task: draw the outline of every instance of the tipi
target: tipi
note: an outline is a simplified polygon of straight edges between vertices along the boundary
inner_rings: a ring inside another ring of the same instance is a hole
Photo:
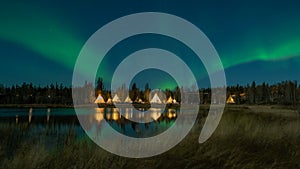
[[[113,99],[109,98],[106,103],[108,104],[112,104],[112,100]]]
[[[127,96],[124,102],[127,103],[132,103],[132,101],[129,96]]]
[[[138,103],[143,103],[142,99],[137,97],[135,102]]]
[[[236,104],[235,103],[234,99],[232,95],[230,95],[227,100],[226,103],[232,104]]]
[[[162,103],[159,97],[158,96],[156,92],[150,102],[151,103],[161,104]]]
[[[171,96],[170,96],[166,102],[166,104],[172,104],[173,102],[173,100]]]
[[[101,95],[100,93],[94,103],[98,104],[101,103],[99,104],[104,103],[105,103],[105,102],[102,96]]]
[[[121,101],[118,96],[117,93],[113,98],[113,100],[112,101],[116,103],[120,103]]]

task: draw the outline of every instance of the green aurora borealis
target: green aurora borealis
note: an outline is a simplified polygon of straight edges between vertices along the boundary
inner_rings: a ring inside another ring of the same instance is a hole
[[[9,12],[14,10],[6,8],[1,9],[1,13],[0,18],[1,22],[0,35],[1,40],[8,41],[16,44],[17,45],[21,45],[27,48],[33,52],[38,53],[40,56],[56,62],[63,65],[69,69],[73,69],[77,56],[84,41],[77,38],[70,28],[64,27],[61,20],[56,18],[55,19],[50,16],[38,15],[43,13],[43,10],[37,9],[33,12],[32,12],[24,7],[17,8],[19,13],[10,15]],[[27,6],[28,9],[32,7]]]
[[[244,6],[237,10],[232,9],[232,13],[225,14],[221,11],[219,15],[224,15],[233,21],[226,22],[218,15],[205,18],[203,15],[210,12],[204,11],[194,11],[188,8],[195,8],[186,4],[186,10],[175,12],[181,7],[173,4],[170,11],[167,7],[162,7],[161,12],[169,12],[184,18],[195,24],[206,33],[216,48],[219,54],[225,69],[232,68],[239,65],[258,61],[277,62],[281,62],[283,66],[288,63],[290,59],[296,60],[300,64],[300,13],[293,9],[282,7],[278,4],[272,9],[265,9],[264,5],[258,6],[254,14],[249,10],[243,10]],[[53,62],[64,67],[68,70],[72,71],[77,57],[82,46],[92,33],[109,21],[123,15],[132,13],[130,5],[124,11],[112,16],[106,11],[101,11],[102,7],[92,7],[81,13],[76,11],[77,7],[73,6],[70,11],[66,8],[44,4],[40,5],[35,3],[24,4],[18,3],[1,5],[0,10],[0,39],[3,43],[8,42],[18,46],[22,46],[37,55],[41,57],[41,64],[46,61]],[[1,49],[1,57],[5,63],[5,57],[9,57],[9,51],[5,49]],[[84,20],[77,20],[80,15],[91,16],[92,20],[91,22]],[[155,10],[155,5],[151,6],[141,6],[144,11]],[[104,67],[109,70],[110,63],[115,61],[110,59]],[[169,86],[173,83],[161,82],[161,86]],[[299,6],[299,3],[295,4],[288,7]],[[113,7],[113,3],[105,5]],[[56,77],[47,77],[53,79],[54,82]],[[3,78],[1,83],[6,83]],[[213,32],[218,28],[220,31]],[[97,19],[102,21],[97,23]],[[21,52],[19,57],[23,57]],[[138,10],[134,12],[139,12],[142,10]],[[105,80],[110,77],[104,77]],[[83,10],[79,6],[78,9]],[[86,23],[94,23],[90,25]]]

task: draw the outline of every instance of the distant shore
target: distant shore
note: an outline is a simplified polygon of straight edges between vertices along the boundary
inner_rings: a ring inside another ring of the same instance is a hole
[[[0,104],[0,108],[71,108],[75,107],[73,105],[57,104]]]
[[[255,109],[259,110],[264,109],[262,110],[271,109],[292,110],[299,110],[300,112],[300,106],[284,105],[249,105],[243,104],[239,105],[231,104],[226,104],[225,109],[229,108],[230,109]],[[74,108],[74,106],[73,105],[59,104],[0,104],[0,108]],[[93,107],[98,105],[92,104],[87,104],[85,105],[77,105],[77,107]],[[201,106],[200,104],[200,109],[209,109],[210,105],[208,104],[202,104]],[[187,105],[182,105],[183,107],[187,107]],[[108,106],[106,107],[110,107],[112,106]],[[121,107],[123,106],[121,105],[120,105]]]

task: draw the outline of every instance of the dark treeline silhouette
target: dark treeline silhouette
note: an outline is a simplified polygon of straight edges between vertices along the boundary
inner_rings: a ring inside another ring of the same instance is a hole
[[[297,81],[283,81],[279,83],[270,85],[267,83],[257,84],[253,82],[244,86],[239,85],[227,87],[227,102],[233,104],[271,104],[292,105],[299,104],[300,100],[300,86],[298,86]],[[21,85],[15,85],[7,87],[3,85],[0,85],[0,104],[53,104],[72,105],[72,86],[67,87],[61,84],[53,84],[42,87],[33,85],[32,83],[24,83]],[[149,96],[151,92],[151,88],[147,83],[143,89],[138,88],[134,82],[128,92],[124,84],[116,92],[123,102],[128,95],[133,101],[140,99],[147,103],[150,101]],[[84,93],[79,97],[83,99],[81,103],[92,103],[99,94],[101,94],[105,101],[113,97],[110,90],[105,89],[102,78],[98,78],[95,86],[87,82],[81,89],[88,88],[96,92]],[[199,94],[201,104],[208,104],[212,102],[218,102],[215,100],[211,100],[211,92],[210,88],[203,88],[198,90],[197,94]],[[181,103],[185,102],[187,97],[183,96],[185,100],[181,100],[180,88],[177,87],[173,89],[166,89],[162,91],[166,96],[166,98],[171,97]]]
[[[51,84],[49,87],[48,85],[44,87],[39,86],[35,86],[31,83],[24,83],[21,85],[14,85],[10,87],[5,87],[2,85],[0,85],[0,104],[60,104],[71,105],[72,103],[72,88],[70,87],[63,86],[62,84],[58,85],[57,83],[55,84]]]
[[[227,89],[228,98],[230,94],[234,100],[235,104],[273,104],[292,105],[299,104],[300,98],[300,86],[298,86],[297,81],[282,81],[282,82],[275,84],[270,85],[267,83],[263,83],[259,85],[258,85],[254,82],[253,81],[251,85],[242,86],[238,85],[229,87]]]

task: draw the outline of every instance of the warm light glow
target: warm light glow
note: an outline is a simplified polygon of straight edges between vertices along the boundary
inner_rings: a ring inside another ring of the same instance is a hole
[[[106,103],[108,104],[112,104],[112,100],[113,99],[109,98]]]
[[[49,122],[50,118],[50,114],[51,110],[49,107],[47,110],[47,122]]]
[[[18,124],[18,115],[16,115],[16,124]]]
[[[158,120],[161,115],[161,113],[159,112],[153,112],[151,115],[152,119],[156,121],[157,120]]]
[[[170,118],[170,120],[173,116],[173,115],[170,111],[168,114],[168,118]]]
[[[112,115],[112,119],[116,121],[119,119],[119,114],[114,112]]]
[[[240,96],[242,97],[246,96],[246,93],[241,93]]]
[[[129,119],[130,115],[127,111],[125,114],[125,118],[128,119]]]
[[[152,111],[151,116],[152,119],[156,121],[161,115],[161,108],[151,108],[150,110]]]
[[[170,96],[166,102],[168,104],[169,104],[173,103],[173,100],[171,96]]]
[[[127,96],[124,102],[127,103],[132,103],[132,101],[129,96]]]
[[[125,116],[123,116],[127,119],[129,119],[131,117],[132,119],[132,113],[129,112],[129,108],[126,108],[125,111]],[[132,109],[131,110],[132,112]]]
[[[32,114],[33,110],[31,107],[29,110],[29,117],[28,122],[31,123],[32,118]]]
[[[168,114],[167,115],[169,119],[170,117],[170,119],[174,117],[175,119],[176,115],[176,110],[174,109],[168,109]]]
[[[150,103],[162,104],[160,103],[162,103],[160,99],[157,94],[156,92],[155,94],[151,100]]]
[[[47,114],[47,122],[49,122],[50,118],[50,114],[48,112]]]
[[[95,111],[98,113],[104,113],[104,108],[95,108]]]
[[[94,103],[99,104],[105,103],[105,102],[102,96],[101,95],[100,93]]]
[[[116,103],[120,103],[121,101],[117,94],[113,97],[113,100],[112,101]]]
[[[104,117],[103,113],[98,112],[95,114],[95,118],[98,123],[100,123],[103,119]]]
[[[143,117],[141,112],[138,113],[138,118],[141,119]]]
[[[108,113],[106,115],[107,120],[110,120],[111,119],[111,115],[112,114]]]
[[[226,103],[233,104],[235,103],[233,96],[234,95],[230,95],[227,100]]]

